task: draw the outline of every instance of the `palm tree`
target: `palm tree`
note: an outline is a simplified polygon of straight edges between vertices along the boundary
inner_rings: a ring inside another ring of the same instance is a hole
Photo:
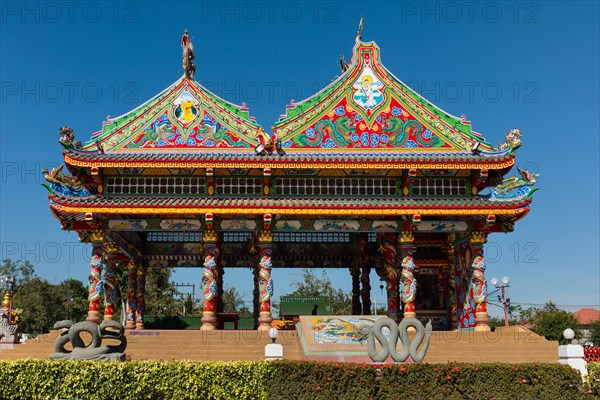
[[[239,293],[234,287],[228,287],[223,290],[222,300],[223,302],[223,312],[238,312],[240,307],[244,306],[243,294]]]

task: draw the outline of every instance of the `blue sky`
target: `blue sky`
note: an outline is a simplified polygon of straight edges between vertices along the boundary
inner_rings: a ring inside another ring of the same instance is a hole
[[[504,138],[505,132],[517,126],[523,133],[523,147],[518,150],[517,164],[541,175],[530,214],[516,225],[515,233],[491,235],[487,247],[488,277],[510,275],[512,283],[508,293],[514,303],[541,304],[550,299],[561,305],[600,307],[599,236],[599,10],[597,2],[357,2],[166,2],[6,2],[1,2],[0,71],[0,152],[1,160],[0,213],[1,257],[32,261],[41,276],[56,283],[70,276],[85,281],[89,271],[87,246],[78,243],[76,234],[61,231],[49,209],[39,170],[62,162],[57,132],[60,126],[71,125],[80,140],[87,140],[107,116],[122,115],[165,88],[181,76],[180,35],[188,27],[195,44],[198,81],[227,100],[248,105],[253,116],[267,128],[275,122],[291,99],[300,100],[313,94],[339,75],[338,54],[349,58],[361,14],[365,17],[363,39],[380,45],[382,62],[398,77],[446,111],[455,115],[466,114],[474,129],[495,145]],[[251,300],[251,273],[247,270],[226,270],[225,284],[238,287]],[[276,298],[301,276],[299,270],[275,270]],[[199,283],[202,274],[198,268],[177,271],[175,281]],[[346,269],[328,272],[337,285],[349,290],[350,280]],[[375,277],[371,278],[379,302],[383,299]]]

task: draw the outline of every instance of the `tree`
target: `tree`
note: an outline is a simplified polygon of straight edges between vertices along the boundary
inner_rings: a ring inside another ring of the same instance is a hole
[[[68,279],[54,286],[54,290],[56,294],[56,299],[61,302],[63,310],[62,315],[65,319],[77,322],[85,320],[88,310],[88,291],[81,281],[74,279]]]
[[[590,331],[591,337],[590,335],[590,340],[596,347],[600,347],[600,320],[597,320],[592,323],[590,327]]]
[[[148,268],[146,275],[145,302],[145,315],[160,317],[175,316],[180,309],[177,305],[174,296],[176,292],[173,282],[170,281],[171,272],[171,268]]]
[[[233,287],[226,287],[223,291],[222,297],[223,305],[223,311],[227,313],[228,312],[238,312],[244,305],[243,295],[237,291],[237,289]]]
[[[47,333],[53,326],[56,321],[65,318],[60,318],[62,307],[61,302],[56,300],[56,292],[53,286],[47,281],[36,277],[21,285],[16,292],[13,298],[13,307],[22,309],[21,320],[19,324],[19,331],[25,333],[34,334]]]
[[[5,259],[0,267],[0,276],[8,276],[16,278],[14,283],[17,287],[26,283],[36,276],[33,265],[28,261],[23,262],[19,261],[14,262],[10,259]],[[0,291],[4,292],[4,291],[8,290],[4,282],[0,282]]]
[[[338,315],[350,315],[352,310],[352,303],[350,295],[346,293],[341,289],[334,288],[325,270],[322,269],[321,278],[317,277],[312,269],[303,269],[303,280],[294,283],[295,290],[287,295],[304,297],[315,296],[327,296],[331,298],[332,313]]]
[[[552,301],[548,301],[541,309],[537,308],[531,308],[522,311],[521,315],[527,318],[528,322],[533,325],[533,331],[549,340],[553,340],[558,341],[562,344],[566,344],[569,342],[563,338],[563,331],[568,328],[574,329],[576,339],[581,337],[581,332],[577,321],[573,314],[564,310],[558,308]]]
[[[52,329],[55,322],[62,320],[69,319],[76,322],[84,320],[87,314],[88,305],[87,298],[87,291],[82,282],[74,279],[68,279],[58,284],[54,285],[43,279],[36,277],[19,286],[13,298],[13,306],[22,310],[21,318],[18,331],[34,335],[48,332]]]

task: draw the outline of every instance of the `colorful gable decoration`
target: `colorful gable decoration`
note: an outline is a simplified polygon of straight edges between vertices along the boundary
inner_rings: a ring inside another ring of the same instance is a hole
[[[184,77],[160,94],[126,115],[106,121],[102,130],[92,137],[93,141],[85,146],[96,148],[95,140],[99,141],[106,152],[120,152],[136,150],[202,149],[221,148],[250,148],[258,143],[254,136],[260,127],[249,116],[246,106],[237,106],[220,99],[195,81]]]
[[[476,134],[472,133],[470,125],[461,118],[454,117],[442,111],[418,95],[390,73],[379,61],[379,49],[376,44],[359,42],[355,47],[351,65],[335,82],[309,99],[288,107],[288,112],[273,127],[274,132],[280,137],[284,148],[297,149],[334,148],[339,149],[432,149],[436,151],[468,151],[478,142],[482,150],[494,150]]]

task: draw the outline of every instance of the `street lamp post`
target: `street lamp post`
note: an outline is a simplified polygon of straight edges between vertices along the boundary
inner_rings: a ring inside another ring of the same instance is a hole
[[[507,328],[509,325],[509,321],[507,303],[511,300],[506,298],[505,293],[505,288],[510,286],[510,279],[507,275],[502,278],[502,283],[501,285],[496,277],[492,278],[490,282],[497,288],[500,289],[501,295],[501,300],[503,305],[505,324]]]

